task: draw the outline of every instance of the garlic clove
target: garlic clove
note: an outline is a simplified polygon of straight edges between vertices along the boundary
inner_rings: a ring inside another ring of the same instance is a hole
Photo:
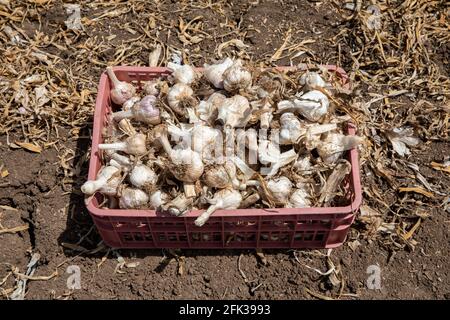
[[[181,83],[177,83],[169,89],[168,93],[167,98],[168,103],[171,109],[179,115],[182,116],[186,116],[187,114],[186,108],[193,107],[197,105],[197,101],[194,97],[194,93],[191,87],[185,84]]]
[[[226,69],[223,74],[223,83],[224,89],[229,92],[233,92],[247,89],[251,86],[252,82],[252,76],[250,72],[244,68],[243,69],[242,60],[238,59],[233,64],[233,65]]]
[[[107,67],[106,70],[109,77],[112,83],[113,88],[110,90],[111,100],[115,103],[121,105],[125,103],[126,101],[130,99],[135,95],[136,91],[135,87],[131,84],[123,81],[119,81],[111,67]]]
[[[106,185],[111,178],[120,171],[119,169],[113,166],[107,166],[100,169],[95,180],[89,180],[84,183],[81,187],[81,191],[85,194],[87,195],[91,195],[101,188]]]
[[[147,166],[143,164],[137,164],[133,169],[130,174],[129,178],[132,185],[138,188],[141,188],[147,185],[155,185],[157,181],[157,177],[155,173]]]
[[[232,189],[220,189],[214,196],[212,200],[210,200],[211,206],[204,212],[195,220],[195,225],[199,227],[203,226],[207,221],[212,214],[217,210],[232,210],[237,209],[242,201],[242,197],[239,191]]]
[[[188,85],[192,84],[195,80],[196,78],[196,74],[194,70],[191,66],[187,65],[182,65],[169,62],[167,66],[168,68],[172,73],[171,75],[174,79],[176,83],[180,83]]]
[[[204,75],[208,81],[212,83],[214,87],[218,88],[219,89],[223,89],[224,87],[224,81],[223,74],[227,69],[233,65],[233,61],[229,58],[228,57],[218,63],[210,65],[208,64],[204,64]]]
[[[299,80],[300,85],[305,86],[306,91],[307,90],[313,90],[317,88],[324,88],[326,85],[325,81],[322,79],[318,73],[308,71],[301,76]]]
[[[121,191],[121,195],[119,199],[119,204],[120,208],[125,209],[138,209],[146,205],[149,200],[149,198],[147,194],[141,190],[140,189],[126,188]]]

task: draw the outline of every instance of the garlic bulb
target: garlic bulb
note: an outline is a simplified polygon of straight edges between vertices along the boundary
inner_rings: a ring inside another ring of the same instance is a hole
[[[239,188],[241,184],[236,177],[236,167],[233,162],[227,161],[222,165],[213,165],[206,168],[203,176],[203,180],[207,186],[214,188],[218,188],[220,189],[228,187]]]
[[[287,203],[293,187],[292,183],[287,177],[281,176],[282,177],[275,178],[267,182],[267,187],[268,189],[271,193],[274,199],[275,200],[279,203]]]
[[[293,208],[299,208],[310,207],[311,205],[310,196],[306,188],[300,188],[298,189],[293,189],[295,190],[291,195],[289,199],[289,201],[286,207]]]
[[[113,89],[110,90],[111,100],[115,103],[121,105],[125,103],[126,101],[130,99],[135,95],[136,91],[135,87],[131,84],[123,81],[119,81],[116,76],[111,67],[107,67],[106,70],[109,77],[113,85]]]
[[[130,174],[129,178],[132,185],[136,187],[141,188],[147,185],[155,185],[157,181],[157,177],[155,173],[147,166],[143,164],[137,164],[133,169]]]
[[[223,89],[224,87],[224,81],[223,74],[227,69],[233,65],[233,61],[229,58],[227,57],[222,61],[216,64],[208,65],[209,64],[204,64],[204,74],[207,80],[213,84],[213,86],[219,89]]]
[[[310,121],[315,122],[319,121],[328,111],[329,101],[326,95],[319,91],[314,90],[308,92],[303,95],[298,99],[294,99],[292,102],[287,100],[280,101],[277,106],[279,113],[284,112],[298,112],[303,116]]]
[[[111,115],[115,121],[119,121],[126,118],[132,118],[138,121],[149,124],[155,125],[161,123],[160,113],[159,109],[155,106],[157,99],[155,96],[148,95],[143,98],[138,104],[134,104],[131,109],[123,111],[116,112]]]
[[[302,86],[305,86],[305,89],[309,91],[314,89],[317,88],[322,88],[326,86],[326,85],[325,81],[321,78],[319,74],[315,72],[309,72],[309,71],[305,73],[300,77],[299,82]]]
[[[117,163],[123,168],[127,170],[131,167],[132,163],[132,161],[126,156],[119,154],[113,150],[105,150],[106,155],[108,156],[110,160],[114,160]]]
[[[233,63],[233,65],[226,69],[223,74],[223,83],[224,89],[228,91],[228,92],[232,92],[246,89],[250,87],[252,83],[252,75],[248,70],[244,69],[242,65],[242,61],[239,59]]]
[[[252,112],[252,110],[248,101],[246,98],[240,95],[236,95],[231,98],[226,99],[218,108],[218,115],[217,119],[221,121],[225,127],[232,128],[240,127],[244,127],[250,119]]]
[[[125,209],[138,209],[146,205],[149,200],[149,198],[147,194],[141,190],[140,189],[126,188],[121,191],[121,195],[119,199],[119,204],[120,208]]]
[[[164,205],[169,201],[170,201],[170,198],[168,194],[159,190],[157,190],[150,195],[150,202],[149,200],[150,208],[153,209],[158,209]]]
[[[294,144],[298,142],[300,138],[300,136],[304,133],[305,129],[302,129],[302,125],[298,118],[292,113],[288,112],[281,115],[280,120],[281,128],[280,133],[280,137],[279,142],[283,145],[290,144]]]
[[[172,148],[165,134],[162,134],[159,139],[165,151],[169,156],[172,162],[169,165],[169,169],[176,178],[181,181],[185,182],[189,182],[193,183],[197,181],[203,173],[204,167],[200,154],[188,148],[186,149],[172,149]]]
[[[191,87],[182,83],[178,83],[170,88],[167,96],[167,100],[169,105],[173,111],[182,116],[187,116],[186,108],[195,106],[197,104],[195,98],[193,97],[194,93]]]
[[[146,135],[138,133],[127,138],[125,141],[121,142],[109,143],[103,144],[99,144],[98,147],[101,150],[116,150],[125,152],[129,154],[138,156],[147,153],[146,144]]]
[[[174,79],[176,83],[180,83],[184,84],[189,85],[196,79],[196,74],[194,70],[191,66],[187,65],[182,65],[169,62],[167,66],[168,68],[172,73],[171,75]]]
[[[217,92],[215,92],[206,100],[208,101],[201,101],[198,106],[197,105],[196,111],[200,120],[204,121],[210,124],[214,122],[217,117],[218,113],[218,106],[222,104],[227,98],[222,94]]]
[[[159,90],[158,88],[160,84],[160,81],[158,80],[153,80],[146,82],[143,87],[143,90],[146,95],[158,96],[159,92]]]
[[[100,169],[97,175],[96,180],[89,180],[86,182],[81,186],[81,190],[84,194],[91,195],[95,193],[98,190],[102,188],[107,185],[114,175],[118,174],[120,171],[119,169],[113,166],[107,166]]]
[[[346,136],[342,134],[336,133],[329,133],[323,141],[317,141],[317,150],[320,156],[325,163],[329,164],[333,163],[338,160],[341,156],[343,152],[354,148],[363,142],[363,138],[356,136]]]
[[[239,191],[232,189],[221,189],[214,195],[213,199],[207,201],[212,205],[208,209],[199,216],[195,221],[195,225],[200,227],[204,225],[212,214],[217,210],[223,209],[226,210],[230,210],[237,209],[242,201],[242,197]]]
[[[312,169],[311,157],[309,154],[305,154],[307,155],[300,156],[296,161],[293,166],[297,169],[303,174],[310,174]]]

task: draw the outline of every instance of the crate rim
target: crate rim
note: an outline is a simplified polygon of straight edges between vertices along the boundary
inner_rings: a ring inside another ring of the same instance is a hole
[[[290,216],[288,215],[311,214],[330,214],[343,215],[355,212],[359,209],[362,201],[358,155],[358,150],[355,148],[349,151],[352,168],[352,181],[355,197],[348,206],[330,207],[286,208],[247,209],[225,210],[216,210],[213,217],[249,217],[272,214]],[[95,217],[101,218],[108,217],[127,217],[134,218],[138,217],[143,218],[164,217],[164,215],[158,215],[155,210],[117,209],[102,209],[94,205],[93,196],[89,200],[86,206],[89,212]],[[300,64],[296,66],[286,66],[270,67],[260,68],[264,70],[275,69],[282,71],[290,71],[316,69],[320,66],[325,68],[329,71],[336,72],[349,88],[348,76],[342,68],[335,65],[324,65]],[[103,90],[108,80],[107,71],[103,71],[99,80],[98,93],[95,106],[94,114],[93,133],[101,131],[96,129],[101,126],[101,114],[102,116],[101,104],[104,98],[105,90]],[[151,67],[117,66],[112,69],[116,71],[139,73],[137,72],[149,72],[169,74],[170,70],[165,67]],[[93,135],[91,143],[91,155],[89,165],[88,180],[95,179],[97,173],[94,169],[96,160],[98,153],[99,136]],[[191,210],[179,218],[195,218],[205,211],[203,210]],[[357,128],[353,123],[349,123],[348,134],[355,134]],[[195,68],[198,72],[204,68]]]

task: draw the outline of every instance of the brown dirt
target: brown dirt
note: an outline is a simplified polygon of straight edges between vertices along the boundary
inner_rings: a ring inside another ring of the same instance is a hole
[[[77,244],[89,250],[96,248],[100,239],[84,206],[83,198],[78,191],[70,192],[62,181],[63,173],[59,157],[64,149],[77,150],[69,165],[81,167],[73,178],[72,187],[77,190],[86,177],[87,163],[84,154],[89,151],[90,140],[83,138],[74,140],[69,131],[62,129],[57,149],[50,147],[39,154],[8,148],[5,136],[0,139],[0,162],[10,173],[0,180],[0,214],[0,222],[3,229],[29,224],[29,230],[11,234],[0,234],[0,285],[12,265],[24,273],[32,251],[42,255],[35,275],[46,276],[58,269],[58,276],[47,281],[29,281],[27,299],[117,299],[314,299],[305,289],[335,298],[338,293],[326,276],[322,276],[304,265],[327,271],[325,251],[293,251],[281,250],[264,252],[268,265],[263,265],[254,252],[249,250],[197,251],[184,250],[177,253],[184,258],[184,263],[177,263],[176,258],[168,262],[162,258],[170,253],[162,250],[121,250],[120,254],[129,262],[139,262],[136,267],[125,267],[115,272],[118,261],[112,252],[101,251],[91,254],[65,248],[62,243]],[[351,232],[347,244],[333,251],[331,258],[345,280],[343,294],[356,294],[358,299],[450,299],[449,248],[449,213],[437,205],[429,208],[430,217],[424,220],[414,236],[417,243],[414,250],[386,245],[388,236],[370,240],[364,239],[360,234],[362,226],[357,222]],[[208,9],[191,10],[185,21],[203,14],[204,30],[212,37],[188,49],[205,57],[212,58],[217,44],[238,37],[220,24],[229,21],[240,26],[240,34],[251,47],[251,56],[256,61],[269,58],[281,44],[288,29],[293,28],[293,42],[313,38],[317,42],[307,46],[310,52],[295,59],[294,64],[310,60],[330,64],[338,62],[338,53],[322,40],[336,34],[340,23],[334,10],[308,1],[284,1],[280,4],[261,0],[257,5],[231,3],[224,6],[224,12]],[[110,42],[111,48],[98,55],[96,59],[103,62],[111,60],[116,54],[114,46],[133,35],[118,27],[128,22],[136,30],[133,13],[131,12],[110,19],[99,29],[87,29],[87,35],[78,36],[76,43],[81,46],[93,36],[106,37],[113,33],[118,36]],[[442,162],[449,149],[449,143],[433,142],[423,147],[411,156],[420,167],[422,173],[430,183],[449,185],[450,179],[444,173],[430,170],[430,161]],[[53,28],[64,28],[65,12],[57,2],[42,17],[42,33],[51,35]],[[371,290],[366,287],[367,269],[371,264],[381,267],[381,290]],[[80,266],[82,289],[69,291],[66,284],[69,275],[65,269],[70,265]],[[170,3],[162,5],[167,13],[166,24],[177,25],[180,5]],[[77,55],[51,47],[47,51],[62,57],[65,63],[76,63]],[[33,35],[39,24],[32,18],[22,26],[29,36]],[[168,35],[161,31],[158,38],[178,47],[182,44],[173,33],[167,41]],[[139,63],[147,64],[149,50],[129,58],[128,62],[138,59]],[[93,83],[96,83],[102,68],[96,65],[88,73]],[[84,16],[91,17],[98,14],[99,9],[87,7],[83,11]],[[241,255],[240,267],[252,284],[247,285],[238,269],[238,260]],[[0,288],[10,288],[15,284],[11,275]],[[80,136],[89,136],[91,123],[80,131]],[[357,238],[361,245],[352,249],[349,245]],[[386,202],[395,201],[392,195],[385,194]],[[344,46],[341,53],[344,57],[350,50]],[[376,183],[366,176],[364,184]],[[203,58],[194,59],[195,64],[203,63]],[[290,59],[284,59],[276,63],[288,64]],[[137,22],[149,21],[147,16]],[[180,276],[180,265],[184,270]],[[442,65],[449,65],[446,59]],[[343,299],[353,298],[347,295]]]

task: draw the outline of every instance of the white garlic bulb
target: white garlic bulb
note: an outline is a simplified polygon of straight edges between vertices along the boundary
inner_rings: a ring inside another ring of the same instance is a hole
[[[113,166],[108,166],[101,168],[97,174],[96,180],[89,180],[84,183],[81,187],[81,191],[85,194],[87,195],[91,195],[108,184],[109,180],[120,171],[119,169]]]
[[[247,89],[251,86],[252,82],[252,75],[248,70],[244,69],[242,64],[242,60],[238,59],[223,73],[223,83],[224,89],[229,92],[233,92]]]
[[[230,210],[237,209],[242,201],[242,197],[239,191],[232,189],[221,189],[214,195],[213,199],[207,201],[212,205],[208,209],[199,216],[195,221],[195,225],[200,227],[204,225],[212,214],[217,210],[223,209],[226,210]]]
[[[312,169],[311,157],[310,154],[305,154],[307,155],[300,156],[296,161],[293,166],[297,169],[303,174],[310,174]]]
[[[129,178],[132,185],[136,187],[141,188],[147,185],[155,185],[157,181],[157,177],[154,171],[152,170],[147,166],[143,164],[137,164],[133,169],[130,174]]]
[[[147,194],[141,190],[140,189],[126,188],[121,191],[121,195],[119,199],[119,204],[120,208],[125,209],[138,209],[146,205],[149,200],[149,198]]]
[[[206,168],[203,176],[203,180],[207,186],[214,188],[218,188],[220,189],[228,187],[239,188],[241,184],[236,177],[236,167],[233,162],[227,160],[224,164],[220,165],[213,165]]]
[[[317,90],[307,92],[298,99],[294,99],[292,102],[287,100],[280,101],[277,106],[278,110],[278,113],[285,112],[294,112],[299,113],[303,116],[310,121],[315,122],[319,121],[323,116],[327,114],[329,105],[329,101],[327,96],[321,92]]]
[[[300,85],[305,86],[305,89],[309,91],[309,90],[313,90],[316,88],[322,88],[326,86],[326,82],[322,79],[318,73],[309,71],[307,72],[306,72],[300,77],[299,81]]]
[[[192,84],[196,78],[196,74],[194,70],[191,66],[187,65],[182,65],[169,62],[167,66],[168,68],[172,73],[171,75],[174,79],[176,83],[180,83],[188,85]]]
[[[150,208],[153,209],[158,209],[164,205],[169,201],[170,201],[170,196],[166,193],[159,190],[157,190],[150,195],[150,202],[149,200]]]
[[[279,141],[281,145],[293,144],[297,143],[305,130],[301,128],[303,127],[299,119],[292,113],[288,112],[281,115],[280,120],[281,129],[280,132],[280,137]]]
[[[148,95],[143,98],[139,103],[135,103],[130,109],[113,113],[112,116],[115,121],[119,121],[128,118],[132,118],[138,121],[149,124],[155,125],[161,123],[160,112],[156,105],[157,97]]]
[[[169,105],[173,111],[182,116],[186,116],[187,114],[186,108],[192,107],[196,105],[196,102],[192,88],[185,84],[181,83],[177,83],[168,90],[167,100]]]
[[[282,176],[277,178],[272,179],[267,182],[267,187],[268,189],[271,193],[274,199],[275,200],[280,203],[287,203],[293,187],[292,182],[286,177]]]
[[[109,143],[103,144],[99,144],[98,147],[101,150],[116,150],[125,152],[129,154],[138,156],[147,153],[146,144],[146,135],[138,133],[127,138],[125,141],[121,142]]]
[[[363,137],[353,136],[346,136],[342,134],[336,133],[329,133],[323,141],[317,141],[317,150],[320,156],[325,163],[330,164],[336,161],[341,157],[343,152],[355,148],[363,142]]]
[[[289,199],[289,201],[286,207],[293,208],[301,208],[310,207],[311,205],[310,196],[309,194],[305,186],[305,188],[302,188],[294,189],[294,191],[291,195]]]
[[[109,77],[112,83],[113,87],[110,92],[111,100],[115,103],[121,105],[131,98],[135,95],[136,91],[135,87],[131,84],[123,81],[119,81],[111,67],[107,67],[106,70]]]
[[[225,100],[218,108],[218,115],[217,119],[221,121],[224,126],[230,128],[235,128],[244,127],[250,119],[252,112],[252,110],[248,101],[246,98],[240,95],[236,95],[232,97]]]
[[[159,90],[158,88],[160,84],[160,82],[157,78],[157,80],[152,80],[145,83],[143,87],[143,90],[146,95],[158,96],[159,92]]]
[[[158,138],[163,147],[165,151],[170,157],[171,161],[169,168],[173,175],[180,181],[193,183],[197,181],[203,173],[204,167],[200,154],[194,151],[189,148],[185,149],[172,149],[166,135],[164,133]]]
[[[201,101],[197,107],[196,109],[199,119],[206,122],[210,124],[214,122],[216,120],[218,113],[218,106],[222,104],[227,98],[223,94],[216,92],[215,92],[206,100],[208,101]]]
[[[216,64],[208,65],[210,64],[204,64],[204,74],[207,80],[213,84],[213,86],[219,89],[223,89],[224,87],[224,81],[223,74],[227,69],[233,65],[233,61],[229,58],[227,57],[222,61]]]

